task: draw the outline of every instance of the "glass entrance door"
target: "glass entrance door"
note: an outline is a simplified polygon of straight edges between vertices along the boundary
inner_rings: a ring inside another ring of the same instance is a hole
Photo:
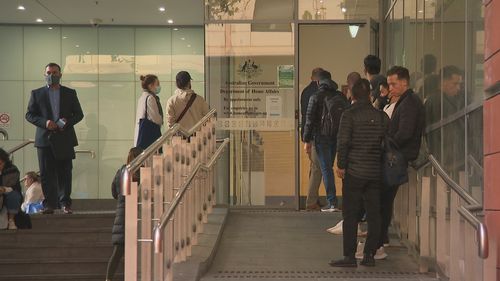
[[[229,204],[233,206],[257,206],[295,208],[297,204],[296,199],[296,174],[295,170],[296,156],[296,135],[295,110],[296,106],[295,83],[295,66],[294,33],[292,24],[272,23],[259,24],[247,23],[225,23],[205,25],[206,39],[206,75],[208,82],[207,91],[211,107],[217,109],[219,135],[222,134],[231,139],[227,172],[229,179]]]

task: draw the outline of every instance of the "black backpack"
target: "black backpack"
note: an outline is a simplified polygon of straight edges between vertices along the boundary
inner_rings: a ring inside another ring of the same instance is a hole
[[[347,101],[340,93],[336,93],[333,95],[326,95],[323,101],[323,107],[321,117],[320,135],[325,136],[332,137],[336,137],[339,129],[340,121],[342,115],[344,111],[347,106]]]

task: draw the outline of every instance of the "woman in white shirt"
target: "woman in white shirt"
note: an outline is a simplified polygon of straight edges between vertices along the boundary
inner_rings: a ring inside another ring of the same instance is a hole
[[[392,119],[392,115],[394,111],[396,104],[399,99],[399,97],[393,96],[390,94],[387,83],[381,83],[380,86],[380,91],[381,95],[386,96],[388,96],[389,100],[389,102],[388,104],[384,106],[383,111],[387,114],[390,119]]]
[[[161,87],[157,76],[149,74],[141,77],[140,76],[143,92],[138,101],[137,110],[135,132],[134,142],[135,146],[145,149],[157,139],[161,136],[161,127],[163,124],[163,113],[162,108],[158,94],[160,93]]]
[[[26,174],[24,183],[26,188],[25,196],[24,201],[21,206],[22,211],[29,214],[36,213],[39,208],[36,207],[43,207],[42,204],[44,197],[43,192],[41,187],[40,178],[35,172],[31,171]]]

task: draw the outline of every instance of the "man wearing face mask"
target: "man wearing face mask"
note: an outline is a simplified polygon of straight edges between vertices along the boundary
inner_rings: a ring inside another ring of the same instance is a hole
[[[61,208],[65,214],[71,214],[72,165],[72,161],[75,157],[74,147],[79,144],[75,133],[74,126],[83,119],[83,113],[75,90],[61,85],[60,80],[62,76],[61,67],[55,63],[49,63],[45,68],[44,76],[47,84],[39,89],[32,90],[25,119],[36,126],[35,146],[37,150],[43,192],[45,199],[43,203],[44,207],[43,214],[52,214],[56,208]]]

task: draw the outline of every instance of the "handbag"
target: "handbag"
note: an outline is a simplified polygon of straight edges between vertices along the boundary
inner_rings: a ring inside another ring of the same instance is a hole
[[[147,118],[148,114],[147,113],[147,101],[150,96],[147,96],[145,104],[145,113],[144,118],[139,119],[139,128],[137,141],[136,146],[145,149],[160,137],[161,137],[161,133],[160,126],[155,123],[151,121]]]
[[[384,140],[383,167],[383,175],[384,183],[388,186],[398,186],[405,183],[409,181],[407,169],[408,167],[408,162],[404,156],[399,150],[398,146],[393,139],[388,136],[386,136]]]

